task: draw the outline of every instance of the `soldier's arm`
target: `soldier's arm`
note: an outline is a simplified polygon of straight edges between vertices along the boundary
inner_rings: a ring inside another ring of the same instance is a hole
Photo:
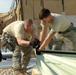
[[[33,30],[32,33],[32,39],[37,38],[38,40],[38,29],[36,25],[34,24]]]
[[[27,41],[19,37],[16,37],[17,41],[18,44],[22,46],[23,45],[29,45],[29,42],[31,41]]]
[[[42,25],[42,30],[41,30],[39,38],[41,42],[39,43],[42,44],[47,34],[47,27],[43,26]]]
[[[50,31],[46,38],[43,42],[39,49],[40,50],[42,50],[46,47],[44,46],[48,46],[46,45],[50,42],[48,41],[51,40],[55,33]]]

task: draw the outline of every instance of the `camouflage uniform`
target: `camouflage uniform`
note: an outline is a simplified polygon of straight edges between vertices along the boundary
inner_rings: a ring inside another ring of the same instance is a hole
[[[23,47],[25,46],[19,46],[17,43],[16,39],[8,34],[4,32],[2,35],[1,40],[1,41],[3,45],[3,46],[7,48],[13,52],[13,59],[12,57],[13,61],[13,66],[12,66],[15,71],[27,72],[26,71],[26,67],[28,64],[31,56],[31,52],[32,48],[29,46]]]
[[[37,36],[37,28],[35,24],[32,25],[32,29],[31,32],[28,33],[25,29],[24,26],[24,21],[15,21],[13,22],[8,25],[3,29],[3,33],[1,39],[3,46],[7,48],[11,51],[13,52],[13,56],[12,60],[13,64],[12,66],[16,74],[17,73],[20,75],[19,73],[27,72],[26,71],[26,67],[30,59],[32,49],[30,45],[27,45],[23,43],[24,44],[20,45],[18,44],[19,40],[18,42],[16,38],[18,38],[18,37],[22,39],[23,40],[30,41],[30,37],[33,36]],[[24,75],[23,73],[22,75]]]
[[[50,33],[55,33],[54,37],[51,43],[50,43],[52,50],[61,50],[62,48],[63,43],[65,43],[65,44],[68,48],[70,51],[76,51],[76,27],[73,26],[73,22],[72,24],[64,15],[53,13],[49,14],[52,16],[52,20],[54,20],[50,23],[43,22],[41,19],[41,26],[43,26],[47,28],[47,27],[51,28]],[[61,32],[61,33],[60,34],[60,32]],[[51,46],[51,44],[52,44],[52,45]]]
[[[55,38],[56,39],[52,49],[55,50],[61,50],[63,43],[65,43],[65,44],[69,50],[70,51],[76,51],[76,27],[72,26],[71,27],[69,31],[70,32],[60,33],[62,34],[56,33]]]

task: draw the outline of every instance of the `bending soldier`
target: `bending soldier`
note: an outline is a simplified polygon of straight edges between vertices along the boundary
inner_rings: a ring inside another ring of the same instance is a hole
[[[25,74],[26,72],[26,68],[29,62],[31,56],[32,46],[34,47],[34,46],[38,45],[39,42],[36,42],[40,40],[37,39],[37,27],[36,26],[31,19],[27,19],[24,21],[17,21],[13,22],[6,27],[4,28],[1,39],[2,43],[3,46],[6,47],[13,52],[13,56],[12,60],[13,64],[12,66],[15,72],[15,75],[27,75]],[[31,35],[32,37],[30,40]]]
[[[49,39],[50,41],[54,36],[55,35],[56,40],[57,40],[54,45],[53,48],[55,50],[61,50],[63,43],[66,44],[66,45],[70,51],[76,51],[76,29],[72,23],[68,21],[66,17],[65,16],[60,14],[56,14],[50,13],[50,11],[48,9],[44,8],[40,11],[39,16],[39,17],[41,21],[42,30],[40,34],[40,37],[41,45],[39,49],[41,50],[45,48],[44,47],[49,43]],[[51,29],[49,33],[45,39],[46,32],[47,30],[46,31],[47,27],[50,27]]]

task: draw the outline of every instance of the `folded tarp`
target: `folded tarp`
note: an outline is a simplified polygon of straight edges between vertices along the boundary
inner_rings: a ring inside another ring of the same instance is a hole
[[[45,50],[47,51],[43,51],[42,50],[41,55],[36,55],[36,56],[37,59],[36,64],[42,75],[75,75],[76,73],[76,52],[69,52],[55,51],[49,51]]]

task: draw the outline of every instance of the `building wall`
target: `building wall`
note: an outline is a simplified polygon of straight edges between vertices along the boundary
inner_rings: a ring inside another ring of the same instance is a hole
[[[76,0],[64,0],[64,7],[66,15],[76,15],[76,9],[75,11],[76,7]]]
[[[7,15],[11,12],[10,10],[8,14],[8,11],[7,13],[0,14],[1,19],[5,22],[8,22],[3,25],[6,26],[7,25],[11,22],[17,20],[22,20],[23,17],[23,21],[24,20],[28,18],[34,19],[33,20],[39,28],[40,29],[41,29],[40,26],[39,14],[40,10],[44,7],[44,8],[48,8],[51,12],[56,13],[60,13],[65,12],[65,15],[76,15],[76,9],[75,11],[76,5],[75,6],[76,0],[64,0],[64,12],[63,9],[62,0],[18,0],[18,3],[16,9],[15,8],[16,13],[15,14],[13,10],[13,13],[9,14],[11,15]],[[22,8],[21,5],[21,1],[22,3]]]
[[[64,12],[63,9],[62,0],[18,0],[17,7],[14,9],[8,12],[1,14],[0,15],[0,23],[1,23],[2,20],[3,22],[4,23],[0,24],[0,33],[1,34],[4,27],[5,27],[10,23],[16,20],[22,20],[23,19],[24,20],[28,18],[29,18],[33,19],[34,23],[38,26],[38,33],[39,31],[38,35],[39,34],[41,29],[39,17],[38,18],[40,10],[43,8],[48,8],[51,12],[56,13],[60,13],[65,12],[65,15],[76,15],[76,9],[75,11],[76,7],[76,0],[64,0]],[[21,7],[21,3],[22,1],[22,5]]]
[[[40,11],[43,7],[46,8],[48,8],[51,12],[58,13],[62,13],[63,11],[63,9],[62,0],[43,0],[45,2],[41,3],[42,0],[27,0],[23,0],[22,5],[23,3],[23,10],[24,18],[29,18],[29,17],[34,19],[38,19],[38,15]],[[64,0],[64,11],[66,15],[76,15],[76,10],[75,9],[76,7],[75,2],[76,4],[76,0]],[[27,2],[26,3],[26,1],[27,1]]]
[[[75,6],[76,0],[64,0],[64,12],[63,9],[62,0],[22,0],[23,10],[23,18],[25,19],[29,18],[33,19],[37,26],[38,26],[39,32],[41,29],[39,17],[39,14],[40,10],[44,7],[44,8],[48,8],[51,12],[56,13],[62,14],[60,13],[65,12],[65,15],[76,15],[76,9],[75,11],[76,5]]]

